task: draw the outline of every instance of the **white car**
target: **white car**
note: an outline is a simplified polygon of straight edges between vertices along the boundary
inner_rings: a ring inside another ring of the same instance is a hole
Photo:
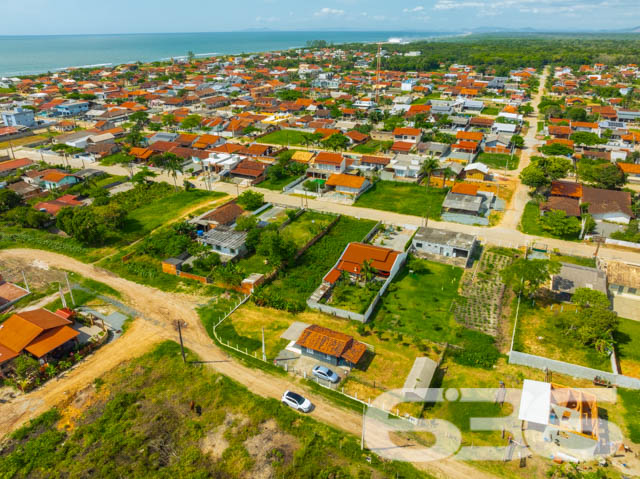
[[[312,407],[312,403],[307,399],[300,395],[292,391],[286,390],[282,397],[282,402],[287,405],[295,409],[306,413],[310,411]]]

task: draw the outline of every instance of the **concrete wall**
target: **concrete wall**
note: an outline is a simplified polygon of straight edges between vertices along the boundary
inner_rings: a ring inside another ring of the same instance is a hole
[[[542,370],[548,369],[555,372],[568,375],[574,377],[592,380],[597,376],[604,378],[617,386],[632,389],[640,389],[640,379],[630,377],[610,372],[606,372],[568,363],[512,350],[509,354],[509,363],[531,367]]]

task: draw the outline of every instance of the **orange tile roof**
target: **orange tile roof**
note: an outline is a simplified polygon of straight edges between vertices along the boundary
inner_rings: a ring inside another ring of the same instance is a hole
[[[72,175],[68,175],[68,174],[55,171],[52,171],[43,176],[42,180],[45,181],[53,183],[57,183],[63,179]]]
[[[335,357],[345,359],[353,364],[357,364],[367,350],[364,344],[354,340],[354,338],[343,333],[334,331],[327,328],[316,325],[311,325],[304,330],[297,341],[298,345],[315,351]]]
[[[465,140],[470,141],[481,142],[484,136],[485,135],[481,132],[465,131],[458,131],[456,135],[456,138],[460,140]]]
[[[450,191],[453,193],[461,194],[465,195],[476,196],[479,188],[478,185],[467,183],[455,183]]]
[[[576,198],[580,199],[583,193],[581,184],[573,182],[565,181],[553,180],[551,186],[551,196],[564,196]]]
[[[630,163],[618,162],[617,165],[625,174],[640,174],[640,164]]]
[[[68,326],[61,326],[56,328],[50,329],[41,334],[25,348],[30,353],[39,358],[41,357],[79,335],[79,332]]]
[[[314,163],[330,164],[337,165],[341,164],[344,159],[342,155],[338,153],[333,153],[321,151],[315,158]]]
[[[416,128],[400,127],[398,127],[394,129],[393,134],[395,136],[421,136],[421,130]]]
[[[360,274],[361,268],[365,261],[371,261],[371,266],[377,270],[380,274],[388,274],[391,270],[399,253],[391,249],[371,245],[363,243],[357,243],[355,242],[348,245],[339,262],[337,268],[344,271],[355,274]]]
[[[360,189],[367,179],[361,176],[357,176],[346,174],[332,174],[327,181],[325,185],[332,186],[338,186],[356,189]]]
[[[415,147],[416,146],[412,143],[400,141],[395,141],[397,142],[394,142],[391,148],[394,151],[409,151]]]
[[[43,329],[18,315],[14,314],[8,319],[0,325],[0,344],[14,352],[19,353],[32,341],[40,334],[42,333]]]

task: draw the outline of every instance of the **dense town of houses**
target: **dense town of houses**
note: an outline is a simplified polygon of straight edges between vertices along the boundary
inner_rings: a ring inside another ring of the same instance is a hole
[[[86,70],[72,70],[36,77],[2,79],[2,84],[15,92],[0,94],[3,125],[0,129],[0,141],[18,139],[46,129],[52,144],[39,147],[71,152],[90,163],[123,153],[135,163],[154,166],[154,158],[169,152],[183,160],[182,169],[209,181],[230,181],[258,185],[269,177],[269,170],[288,149],[295,152],[287,156],[306,171],[290,191],[297,194],[303,192],[341,201],[354,201],[378,180],[419,183],[427,177],[440,186],[451,186],[441,210],[446,220],[487,226],[491,212],[505,209],[495,189],[502,170],[482,162],[488,154],[514,158],[528,129],[537,127],[527,108],[531,92],[536,89],[539,76],[534,68],[523,68],[502,76],[477,72],[472,65],[451,64],[433,72],[376,71],[375,53],[326,48],[146,64],[130,64]],[[632,126],[640,120],[640,111],[626,100],[631,81],[640,75],[637,65],[611,66],[596,64],[575,70],[557,67],[551,76],[550,92],[560,105],[556,111],[583,107],[588,121],[569,120],[548,114],[541,133],[549,145],[559,143],[571,149],[574,159],[595,158],[616,163],[632,183],[640,177],[636,142],[640,135]],[[83,179],[76,173],[45,170],[27,173],[7,186],[29,198],[44,190],[58,189]],[[590,213],[597,219],[626,223],[633,218],[631,194],[621,194],[612,202],[593,202]],[[541,211],[560,209],[568,215],[579,216],[575,202],[552,193]],[[15,156],[0,163],[0,176],[8,176],[29,166],[29,161]],[[575,132],[589,132],[607,140],[595,145],[576,144],[571,138]],[[621,93],[602,99],[598,93],[603,87]],[[54,201],[71,206],[76,199],[62,197]],[[53,214],[59,205],[37,205]],[[139,127],[141,136],[132,141],[130,130]],[[304,177],[315,179],[314,188],[305,187]],[[427,159],[436,159],[437,165],[424,166]],[[344,68],[345,61],[353,61],[353,68]],[[268,143],[280,132],[279,141]]]

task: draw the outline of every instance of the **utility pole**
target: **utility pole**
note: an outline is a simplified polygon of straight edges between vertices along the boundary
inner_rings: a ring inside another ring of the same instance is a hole
[[[29,286],[27,282],[27,280],[23,269],[22,272],[23,280],[25,287],[25,288],[29,293],[30,291]]]
[[[181,351],[182,358],[184,363],[186,364],[186,358],[184,348],[183,339],[181,329],[181,320],[178,320],[178,328],[179,336]]]
[[[76,306],[75,301],[72,290],[69,280],[68,275],[69,274],[65,272],[65,277],[69,292],[70,296],[73,306]]]
[[[66,300],[62,291],[61,283],[59,283],[59,293],[61,300],[63,308],[66,309],[67,307]]]
[[[267,358],[266,360],[265,344],[264,331],[264,327],[262,327],[262,354],[263,362],[264,360],[266,363]]]

